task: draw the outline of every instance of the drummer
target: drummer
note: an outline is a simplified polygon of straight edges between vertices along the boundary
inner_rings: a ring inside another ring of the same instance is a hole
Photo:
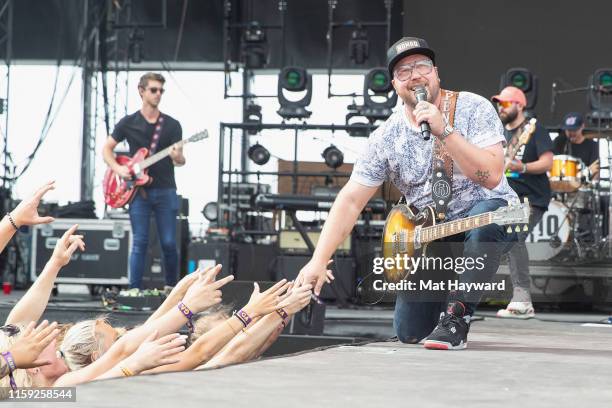
[[[551,197],[551,191],[546,172],[551,169],[553,161],[553,144],[548,132],[537,122],[535,130],[531,135],[527,144],[520,147],[513,160],[509,162],[506,174],[510,185],[520,197],[521,201],[527,196],[531,206],[531,211],[529,223],[529,230],[533,230],[547,210]],[[523,234],[522,239],[514,245],[509,254],[509,263],[510,275],[513,287],[513,296],[506,309],[499,310],[497,316],[502,317],[529,318],[535,315],[531,300],[529,270],[529,259],[525,241],[527,234]],[[525,115],[526,98],[523,92],[518,88],[509,86],[503,89],[500,94],[492,97],[492,101],[497,103],[499,116],[505,127],[505,135],[509,146],[515,146],[528,121]]]
[[[583,133],[584,127],[584,122],[583,117],[580,113],[572,112],[567,114],[564,118],[562,126],[563,134],[559,135],[554,141],[554,151],[555,155],[569,155],[579,158],[588,168],[589,174],[584,176],[589,176],[589,180],[596,180],[599,175],[599,148],[598,143],[591,139],[586,139]]]

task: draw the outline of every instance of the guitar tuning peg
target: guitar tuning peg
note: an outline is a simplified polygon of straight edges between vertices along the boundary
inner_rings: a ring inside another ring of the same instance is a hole
[[[512,231],[512,230],[511,226],[508,226],[506,231],[507,233],[511,233]]]
[[[525,232],[529,231],[529,228],[527,224],[525,224],[523,228],[524,233]]]
[[[515,232],[520,232],[521,229],[519,225],[516,225],[515,230]]]

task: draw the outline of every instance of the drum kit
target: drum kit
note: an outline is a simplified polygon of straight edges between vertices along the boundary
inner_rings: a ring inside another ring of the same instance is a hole
[[[548,211],[544,213],[541,222],[536,225],[526,240],[530,261],[546,261],[562,263],[588,263],[600,259],[606,255],[604,247],[607,243],[604,228],[604,213],[608,211],[607,204],[608,194],[602,190],[601,180],[592,178],[589,169],[579,158],[568,155],[554,155],[553,160],[553,166],[548,174],[553,197],[549,205]],[[604,200],[606,205],[602,206]]]

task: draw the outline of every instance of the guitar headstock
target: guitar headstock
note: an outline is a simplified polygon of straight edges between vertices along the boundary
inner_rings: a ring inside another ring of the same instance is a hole
[[[206,130],[204,130],[194,134],[187,139],[187,142],[195,142],[208,138],[208,131]]]
[[[519,225],[524,224],[523,231],[527,231],[527,226],[529,222],[530,208],[526,198],[524,203],[516,203],[510,204],[506,207],[502,207],[492,212],[492,222],[501,225],[516,225],[515,231],[517,232],[521,231]],[[509,232],[511,232],[511,227],[509,227]]]
[[[527,144],[529,140],[529,139],[534,132],[536,127],[537,119],[535,118],[531,118],[525,127],[519,138],[519,144]]]

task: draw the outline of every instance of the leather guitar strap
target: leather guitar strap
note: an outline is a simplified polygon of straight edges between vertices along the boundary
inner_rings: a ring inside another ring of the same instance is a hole
[[[432,159],[432,178],[431,182],[432,190],[432,198],[436,215],[439,220],[445,220],[448,206],[452,198],[453,160],[441,141],[437,137],[433,137],[434,141]],[[454,123],[454,119],[456,104],[458,93],[441,89],[442,100],[440,110],[446,122],[452,126]]]

